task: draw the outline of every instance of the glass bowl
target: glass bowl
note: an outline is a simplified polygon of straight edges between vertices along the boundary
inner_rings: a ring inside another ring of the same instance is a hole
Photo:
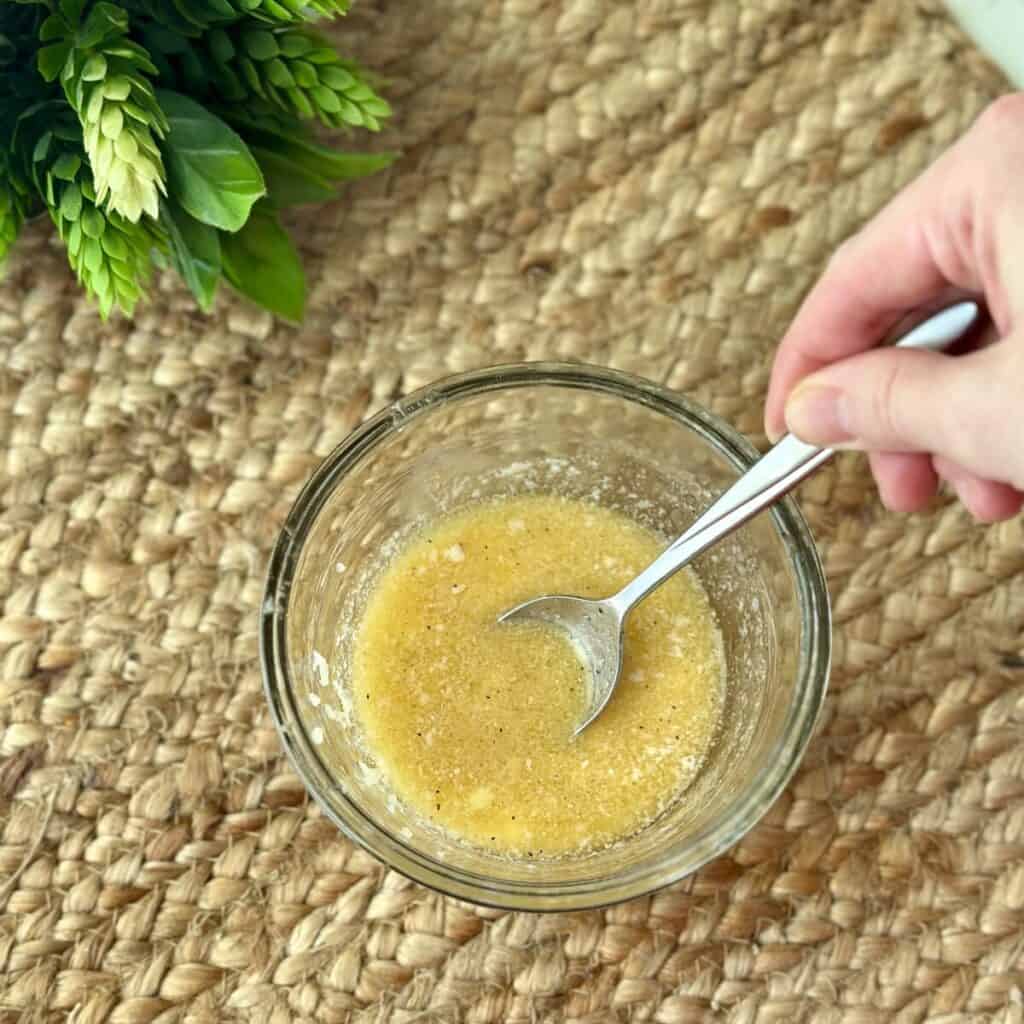
[[[636,377],[589,366],[536,363],[500,367],[453,377],[399,400],[359,428],[325,460],[297,498],[273,551],[261,619],[261,655],[267,697],[285,749],[310,792],[341,830],[392,868],[419,882],[458,898],[503,908],[562,911],[609,904],[653,891],[688,875],[733,845],[763,816],[793,774],[808,743],[826,690],[830,653],[830,611],[825,581],[810,531],[793,501],[783,500],[693,563],[716,610],[727,658],[727,683],[721,724],[713,748],[695,784],[657,820],[631,837],[595,853],[546,861],[509,859],[461,843],[412,815],[394,795],[362,746],[347,697],[351,641],[374,576],[410,536],[437,516],[471,502],[530,492],[580,497],[627,512],[670,539],[683,532],[700,510],[758,458],[754,447],[722,421],[678,394]]]

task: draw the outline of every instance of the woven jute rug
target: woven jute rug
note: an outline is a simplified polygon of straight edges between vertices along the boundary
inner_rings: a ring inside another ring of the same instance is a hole
[[[671,890],[602,912],[538,917],[472,909],[409,884],[345,841],[311,804],[283,757],[262,699],[255,619],[269,547],[301,481],[356,423],[397,395],[455,370],[535,357],[582,359],[645,374],[688,393],[757,439],[772,348],[831,250],[956,137],[1006,84],[934,4],[897,0],[635,0],[362,0],[339,31],[351,53],[387,76],[398,115],[380,145],[404,150],[394,170],[295,220],[313,283],[308,324],[293,330],[226,296],[207,320],[170,279],[135,320],[102,325],[71,279],[63,256],[42,224],[23,239],[0,291],[0,596],[0,1020],[142,1023],[159,1021],[556,1022],[1021,1021],[1024,1017],[1024,537],[1020,521],[983,529],[947,498],[928,515],[897,517],[878,505],[863,459],[840,459],[799,493],[826,560],[835,611],[835,665],[827,708],[802,770],[765,821],[730,853]]]

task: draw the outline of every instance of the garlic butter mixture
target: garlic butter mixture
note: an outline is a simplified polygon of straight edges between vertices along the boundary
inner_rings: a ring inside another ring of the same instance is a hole
[[[724,657],[712,609],[695,574],[685,569],[636,608],[627,621],[624,674],[614,697],[599,719],[574,741],[570,735],[585,706],[584,672],[565,636],[540,625],[498,626],[498,613],[523,600],[549,592],[598,597],[616,592],[664,548],[658,537],[619,513],[580,502],[532,495],[475,506],[445,518],[420,535],[384,569],[372,592],[355,641],[353,687],[366,747],[407,806],[456,836],[498,852],[539,858],[599,847],[635,832],[675,799],[695,777],[713,739],[723,696]]]

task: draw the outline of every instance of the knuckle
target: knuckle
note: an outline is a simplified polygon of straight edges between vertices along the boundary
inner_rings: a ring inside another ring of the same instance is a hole
[[[903,378],[902,361],[898,359],[888,359],[882,362],[878,379],[872,393],[868,411],[873,421],[869,424],[865,424],[865,432],[882,438],[889,443],[909,440],[903,436],[903,402],[901,398],[901,389]]]
[[[834,248],[827,262],[827,268],[831,270],[841,269],[847,264],[854,253],[859,234],[854,234],[849,236]]]
[[[969,144],[960,148],[963,179],[973,183],[978,201],[971,216],[976,217],[981,213],[981,223],[972,223],[972,234],[979,231],[983,237],[991,237],[992,229],[982,230],[993,213],[1002,209],[1018,195],[1019,169],[1024,158],[1024,91],[1003,95],[990,104],[979,116]],[[965,215],[970,208],[964,207]]]

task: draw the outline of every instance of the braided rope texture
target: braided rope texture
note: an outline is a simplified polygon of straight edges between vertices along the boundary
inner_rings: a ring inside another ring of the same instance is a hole
[[[688,393],[757,438],[773,346],[833,248],[939,154],[1006,85],[952,25],[936,0],[421,0],[363,0],[341,29],[347,49],[386,75],[398,115],[381,143],[404,150],[393,170],[294,220],[311,276],[311,317],[293,330],[226,296],[207,320],[170,278],[136,319],[103,325],[80,295],[50,234],[37,224],[20,243],[0,295],[0,1021],[138,1024],[209,1021],[500,1024],[729,1021],[737,1024],[1024,1021],[1024,658],[1024,537],[1020,521],[982,529],[947,499],[922,517],[892,516],[877,503],[862,459],[843,457],[804,486],[800,496],[825,557],[837,617],[834,678],[823,720],[800,773],[766,819],[732,851],[671,890],[599,913],[533,916],[472,909],[397,878],[343,839],[310,802],[283,757],[262,698],[255,627],[266,557],[291,500],[311,470],[356,424],[395,396],[450,372],[523,358],[578,358],[644,374]]]

